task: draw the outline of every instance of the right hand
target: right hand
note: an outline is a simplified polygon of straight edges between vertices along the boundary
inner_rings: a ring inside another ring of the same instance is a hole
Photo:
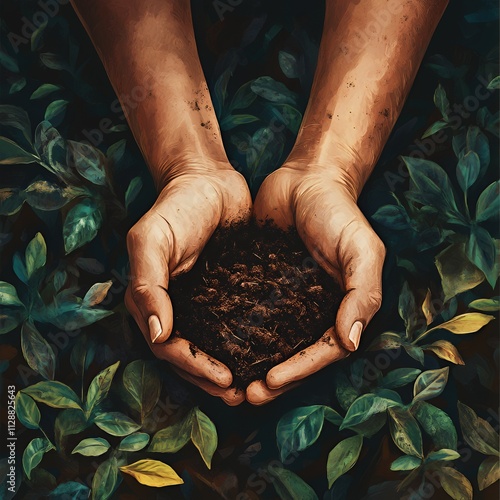
[[[225,365],[198,350],[193,357],[190,341],[176,337],[169,340],[173,324],[172,304],[167,292],[170,277],[190,270],[217,227],[248,219],[251,215],[252,201],[245,179],[229,165],[214,164],[208,167],[204,164],[202,168],[198,165],[179,166],[176,170],[180,173],[169,180],[161,191],[155,204],[130,230],[127,237],[127,244],[130,262],[130,279],[125,298],[125,304],[137,323],[155,356],[171,363],[177,373],[214,396],[221,397],[228,405],[237,405],[246,399],[244,392],[230,387],[233,380],[232,373]]]

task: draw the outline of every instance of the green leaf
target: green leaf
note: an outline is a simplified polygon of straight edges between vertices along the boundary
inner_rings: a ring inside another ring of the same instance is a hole
[[[480,160],[478,155],[474,151],[470,151],[466,154],[460,156],[459,161],[457,167],[457,179],[461,189],[465,192],[475,183],[479,176],[480,170]]]
[[[24,307],[23,303],[20,300],[17,294],[17,292],[14,286],[4,281],[0,281],[0,305],[5,306],[19,306]]]
[[[241,86],[235,94],[229,106],[229,113],[236,109],[245,109],[253,103],[258,96],[252,91],[251,86],[254,81],[251,81]]]
[[[18,392],[16,396],[16,400],[15,404],[16,414],[18,419],[26,428],[33,429],[38,429],[41,417],[41,415],[38,407],[32,398],[22,392]]]
[[[472,289],[484,281],[485,277],[483,272],[476,267],[468,258],[465,252],[465,244],[455,243],[448,247],[436,256],[435,261],[436,267],[441,277],[441,282],[446,301],[465,291]]]
[[[405,208],[400,205],[384,205],[378,209],[372,217],[377,222],[388,228],[395,230],[404,230],[411,229],[411,222]]]
[[[408,355],[417,361],[421,364],[424,365],[424,353],[421,347],[412,345],[410,344],[403,344],[403,348],[404,348]]]
[[[0,188],[0,215],[13,215],[19,211],[22,207],[25,200],[23,191],[17,188]]]
[[[28,115],[26,111],[19,107],[8,105],[0,105],[0,123],[4,126],[11,126],[21,131],[28,144],[32,144],[31,127],[31,123]]]
[[[465,440],[474,450],[487,455],[499,456],[499,435],[486,420],[479,418],[471,408],[459,401],[458,404],[459,418],[463,436]]]
[[[63,227],[63,234],[66,254],[68,254],[92,240],[97,234],[102,222],[102,215],[95,202],[89,199],[85,199],[70,210],[67,215]]]
[[[390,407],[399,405],[398,403],[388,399],[382,398],[373,394],[364,394],[355,400],[348,410],[340,429],[351,428],[354,426],[364,422],[374,415],[380,413],[384,412]]]
[[[406,471],[413,470],[417,468],[421,465],[422,461],[420,458],[406,455],[399,458],[392,462],[391,467],[390,465],[390,470],[395,471]]]
[[[47,22],[43,22],[42,24],[38,26],[31,36],[31,51],[35,51],[39,49],[41,47],[44,33],[45,29],[46,28],[48,23]]]
[[[500,302],[499,298],[495,297],[490,299],[478,299],[471,302],[468,306],[469,308],[474,309],[485,312],[496,312],[500,311]]]
[[[290,91],[283,83],[275,81],[274,79],[268,76],[262,76],[253,81],[251,85],[251,88],[254,93],[271,102],[295,105],[297,100],[297,97],[295,93]]]
[[[37,162],[38,158],[31,153],[26,151],[13,141],[5,137],[0,136],[0,164],[6,165],[19,164],[28,164]]]
[[[485,275],[492,288],[495,287],[498,277],[499,271],[497,259],[497,252],[495,242],[488,231],[477,225],[472,225],[470,235],[466,249],[467,255],[473,264],[475,264]]]
[[[488,83],[487,89],[492,90],[496,90],[500,89],[500,76],[496,76],[498,77],[493,78],[489,84]]]
[[[122,413],[118,412],[103,412],[96,415],[93,421],[100,429],[111,435],[120,437],[129,435],[138,430],[142,427],[130,418]]]
[[[51,69],[58,70],[69,70],[69,64],[65,61],[64,61],[60,55],[52,53],[40,53],[40,59],[45,66]]]
[[[29,280],[35,272],[45,266],[47,254],[47,249],[45,241],[41,233],[37,233],[27,246],[25,253],[26,271]]]
[[[126,191],[125,196],[125,205],[127,210],[132,202],[137,198],[142,189],[143,185],[142,179],[140,177],[136,177],[132,179]]]
[[[119,467],[119,469],[123,472],[135,478],[138,482],[147,486],[156,487],[162,487],[183,484],[184,482],[170,466],[162,462],[149,459],[141,460],[129,465]]]
[[[132,403],[133,407],[141,416],[141,423],[145,417],[151,413],[158,401],[161,389],[161,382],[157,371],[156,371],[154,363],[142,360],[137,360],[128,364],[124,371],[123,378],[123,383],[126,390],[132,397]]]
[[[465,152],[473,151],[477,153],[480,159],[481,165],[480,176],[482,177],[486,171],[490,163],[491,157],[488,137],[476,126],[469,126],[466,134],[465,147]]]
[[[68,187],[64,188],[44,180],[40,180],[34,182],[28,186],[24,192],[27,203],[34,208],[46,211],[57,210],[65,206],[68,202],[84,193],[84,192],[77,188]]]
[[[22,77],[13,82],[9,90],[9,95],[16,93],[23,89],[26,85],[27,83],[26,78]]]
[[[150,437],[147,433],[134,433],[122,439],[118,447],[118,450],[123,451],[131,452],[140,451],[148,445]]]
[[[278,422],[276,431],[278,448],[279,448],[282,462],[285,462],[288,457],[291,453],[304,450],[316,442],[322,430],[325,416],[325,406],[321,405],[315,405],[306,407],[297,408],[285,414]],[[340,423],[342,420],[339,414]]]
[[[232,68],[227,68],[219,77],[216,82],[214,88],[214,104],[217,116],[221,116],[224,105],[227,98],[227,86],[230,78],[232,74]]]
[[[95,376],[89,387],[85,403],[85,410],[87,415],[91,415],[94,408],[107,397],[112,381],[121,361],[117,361],[116,363],[107,367]]]
[[[255,116],[246,114],[241,114],[237,115],[227,115],[221,120],[220,125],[222,131],[227,131],[232,129],[238,126],[259,121],[259,118]]]
[[[19,71],[19,67],[17,62],[13,57],[6,53],[2,51],[0,51],[0,64],[6,69],[14,73],[18,73]]]
[[[192,412],[189,412],[182,420],[173,425],[160,430],[154,435],[148,448],[148,452],[175,453],[181,449],[190,441],[193,417]]]
[[[451,126],[448,122],[441,120],[435,122],[427,129],[426,130],[422,136],[422,139],[428,138],[443,129]]]
[[[70,359],[70,363],[76,375],[83,375],[93,361],[96,350],[96,345],[94,341],[86,335],[80,335],[71,352]]]
[[[498,458],[494,457],[487,457],[481,464],[478,471],[478,480],[479,490],[482,491],[491,485],[500,480],[500,462]]]
[[[390,431],[394,442],[398,448],[406,454],[420,457],[421,459],[423,456],[423,448],[421,431],[416,421],[408,410],[399,408],[389,408],[388,411],[390,418]]]
[[[415,381],[413,393],[414,394],[413,403],[429,399],[436,397],[442,393],[448,380],[449,371],[449,367],[444,367],[446,368],[425,371]]]
[[[56,126],[60,124],[63,120],[67,105],[70,103],[66,100],[56,100],[49,104],[45,110],[44,119],[45,120],[49,121],[52,125]]]
[[[441,467],[436,471],[439,477],[440,482],[444,490],[455,500],[472,500],[473,496],[473,489],[471,484],[465,476],[455,469],[450,467]]]
[[[49,498],[54,498],[62,500],[85,500],[89,498],[90,493],[90,489],[85,485],[81,483],[74,481],[69,481],[67,482],[61,483],[49,494]]]
[[[92,482],[92,500],[106,500],[110,498],[121,481],[121,477],[119,475],[119,471],[116,459],[112,458],[100,464],[95,473]]]
[[[195,408],[193,412],[192,419],[191,438],[193,443],[199,451],[202,458],[209,469],[211,468],[212,457],[216,450],[218,441],[216,428],[212,421],[199,408]]]
[[[317,500],[317,496],[313,489],[303,480],[298,476],[292,472],[281,467],[273,467],[268,470],[275,480],[273,481],[273,485],[277,493],[281,500]]]
[[[418,318],[416,312],[417,312],[417,308],[414,296],[407,282],[405,282],[402,289],[399,297],[398,310],[400,317],[404,321],[408,338],[411,338],[417,322]]]
[[[330,452],[328,456],[327,467],[327,476],[329,488],[331,488],[335,481],[341,476],[350,470],[354,466],[358,459],[360,454],[363,442],[363,436],[357,435],[346,439],[337,444]]]
[[[498,217],[500,210],[500,180],[497,180],[489,185],[481,194],[478,199],[476,206],[476,213],[475,217],[477,222],[484,222]]]
[[[30,368],[38,373],[47,380],[53,380],[55,372],[56,360],[55,353],[50,345],[41,335],[31,321],[28,321],[23,324],[21,331],[21,346],[24,357]]]
[[[436,106],[441,113],[445,121],[448,121],[448,112],[450,109],[450,104],[445,91],[443,87],[439,84],[434,94],[434,102]]]
[[[456,460],[460,458],[460,454],[454,450],[450,449],[440,449],[440,450],[429,453],[426,458],[426,462],[441,461],[451,461]]]
[[[108,148],[106,152],[106,157],[115,165],[120,161],[124,154],[126,147],[126,139],[122,139],[117,142],[113,144]]]
[[[349,429],[356,433],[365,437],[371,437],[379,432],[385,425],[387,421],[387,416],[386,412],[383,412],[372,415],[367,419],[360,423],[355,425],[349,426]]]
[[[335,382],[336,392],[336,396],[338,401],[342,408],[346,411],[357,398],[359,395],[358,389],[354,388],[347,376],[343,371],[339,370],[336,375]]]
[[[60,412],[56,417],[54,430],[56,442],[58,449],[64,449],[63,439],[67,436],[77,434],[85,430],[90,425],[87,421],[83,412],[81,409],[67,409]]]
[[[402,338],[397,333],[391,332],[385,332],[376,338],[370,345],[367,350],[370,351],[380,350],[387,349],[397,349],[403,346],[404,342]]]
[[[51,84],[42,84],[31,94],[30,99],[39,99],[45,97],[50,94],[57,91],[62,89],[62,87],[57,85]]]
[[[81,409],[81,401],[71,388],[61,382],[53,381],[43,381],[23,389],[21,391],[32,397],[36,401],[43,403],[54,408],[68,408]]]
[[[92,286],[85,295],[82,302],[83,306],[91,307],[100,304],[105,298],[107,294],[113,283],[111,280],[101,283],[97,283]]]
[[[26,448],[23,453],[22,460],[23,469],[28,479],[30,479],[32,470],[40,463],[42,459],[44,454],[48,451],[55,448],[52,444],[48,439],[44,438],[35,438],[30,442]]]
[[[9,332],[17,328],[22,321],[22,318],[20,318],[16,315],[6,314],[0,314],[0,334],[4,334]]]
[[[99,456],[107,452],[110,447],[110,445],[108,441],[102,438],[87,438],[83,440],[73,449],[72,454],[78,453],[84,456]]]
[[[294,79],[299,77],[299,72],[297,58],[293,55],[284,51],[279,51],[279,64],[281,69],[287,78]]]
[[[411,409],[414,415],[424,430],[431,438],[434,444],[437,449],[448,449],[457,450],[457,433],[452,420],[444,411],[426,402],[419,402]]]
[[[460,354],[455,346],[449,342],[444,340],[439,340],[429,345],[423,346],[422,347],[423,350],[430,351],[437,355],[440,358],[451,362],[458,365],[463,365],[465,364]]]
[[[383,387],[388,389],[392,389],[404,386],[414,381],[421,372],[421,369],[405,368],[402,368],[393,370],[383,377],[379,383],[379,387]]]
[[[76,169],[81,176],[94,184],[103,186],[106,185],[106,158],[100,150],[90,145],[69,140],[67,142],[67,165]]]

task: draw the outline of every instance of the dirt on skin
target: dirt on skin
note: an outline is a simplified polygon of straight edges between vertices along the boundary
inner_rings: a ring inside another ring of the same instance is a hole
[[[284,232],[268,224],[263,228],[253,223],[216,231],[191,271],[172,280],[168,289],[174,308],[174,334],[193,342],[192,352],[195,356],[199,348],[227,365],[234,375],[234,386],[246,387],[251,380],[264,379],[268,370],[318,340],[335,321],[336,313],[343,295],[339,286],[311,257],[295,230]]]

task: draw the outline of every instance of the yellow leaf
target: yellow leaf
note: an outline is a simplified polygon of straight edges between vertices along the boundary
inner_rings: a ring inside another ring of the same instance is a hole
[[[140,483],[149,486],[156,487],[160,487],[183,484],[183,481],[170,466],[162,462],[155,460],[145,459],[126,466],[118,467],[121,471],[132,476]]]
[[[433,352],[440,358],[451,362],[458,365],[463,365],[465,364],[460,354],[455,346],[449,342],[444,340],[438,340],[431,344],[421,348]]]
[[[426,296],[422,305],[422,312],[423,312],[426,319],[427,326],[431,324],[433,321],[435,313],[435,311],[434,307],[432,303],[432,299],[430,290],[428,289]]]
[[[432,329],[445,329],[455,334],[467,334],[476,332],[491,321],[495,319],[495,316],[487,315],[480,313],[467,313],[455,317],[450,320],[435,327]]]

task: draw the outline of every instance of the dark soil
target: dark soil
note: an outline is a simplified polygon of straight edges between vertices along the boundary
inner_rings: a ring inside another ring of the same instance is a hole
[[[338,285],[310,256],[296,231],[284,232],[270,225],[259,227],[253,224],[217,230],[191,271],[172,280],[169,289],[174,308],[174,333],[192,342],[195,356],[198,348],[226,364],[234,374],[234,385],[244,387],[251,381],[264,378],[269,369],[318,340],[333,323],[343,294]]]

